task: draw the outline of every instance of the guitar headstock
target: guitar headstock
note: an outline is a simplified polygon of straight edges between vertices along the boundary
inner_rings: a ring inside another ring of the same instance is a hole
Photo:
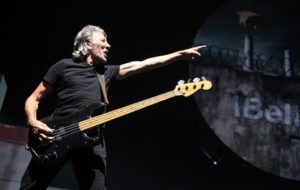
[[[206,77],[203,77],[199,78],[194,78],[192,82],[190,81],[189,81],[186,83],[182,80],[179,81],[174,90],[175,95],[179,96],[183,96],[187,97],[193,94],[199,90],[201,89],[204,90],[208,90],[212,87],[212,83],[204,78]]]

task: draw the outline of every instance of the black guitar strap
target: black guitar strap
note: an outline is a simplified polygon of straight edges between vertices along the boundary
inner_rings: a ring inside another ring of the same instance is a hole
[[[106,86],[105,79],[104,75],[101,75],[97,73],[97,76],[99,81],[103,96],[104,100],[104,102],[107,106],[109,104],[107,95]]]

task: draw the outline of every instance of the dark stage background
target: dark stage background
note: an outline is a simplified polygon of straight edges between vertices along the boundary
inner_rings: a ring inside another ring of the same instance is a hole
[[[109,64],[120,64],[134,60],[140,60],[150,57],[167,53],[192,46],[197,30],[209,15],[228,1],[223,0],[213,1],[158,3],[143,1],[136,3],[89,1],[73,2],[66,3],[53,1],[31,2],[11,2],[6,7],[2,6],[1,19],[3,36],[2,59],[0,73],[4,74],[6,79],[8,88],[1,112],[1,122],[14,125],[25,126],[23,107],[25,100],[39,83],[49,66],[62,58],[70,57],[74,38],[78,31],[87,24],[99,25],[104,28],[108,35],[108,40],[112,47],[109,57]],[[299,183],[267,173],[245,162],[227,148],[214,134],[204,121],[193,97],[185,98],[177,97],[108,123],[105,133],[108,150],[108,186],[110,190],[156,190],[160,189],[169,190],[220,189],[276,189],[299,189]],[[183,61],[152,71],[131,77],[111,87],[109,94],[111,110],[172,90],[180,79],[187,80],[189,76],[189,63]],[[55,186],[76,189],[76,184],[71,173],[67,167],[52,184]],[[48,103],[41,104],[40,117],[46,116],[52,111],[53,101],[51,96]],[[282,6],[289,6],[288,2],[282,1]]]

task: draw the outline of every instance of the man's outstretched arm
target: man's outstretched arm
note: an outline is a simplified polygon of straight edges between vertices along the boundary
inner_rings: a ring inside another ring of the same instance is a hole
[[[178,51],[164,55],[154,57],[146,59],[142,61],[134,61],[120,65],[119,78],[119,79],[123,79],[131,75],[135,74],[154,69],[155,68],[167,65],[167,64],[175,62],[181,60],[192,60],[197,59],[201,56],[200,51],[201,49],[206,47],[206,45],[200,45],[202,46],[198,46]]]

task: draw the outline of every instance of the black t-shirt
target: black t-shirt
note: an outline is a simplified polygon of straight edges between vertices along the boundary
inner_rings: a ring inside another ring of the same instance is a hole
[[[81,62],[75,62],[71,59],[62,59],[50,67],[43,79],[53,87],[56,89],[57,100],[54,113],[53,114],[57,116],[64,116],[76,112],[89,105],[93,103],[102,101],[102,94],[99,81],[97,77],[97,72],[95,67],[89,64]],[[104,72],[106,86],[107,90],[110,84],[110,83],[118,78],[119,69],[119,65],[105,65]]]

